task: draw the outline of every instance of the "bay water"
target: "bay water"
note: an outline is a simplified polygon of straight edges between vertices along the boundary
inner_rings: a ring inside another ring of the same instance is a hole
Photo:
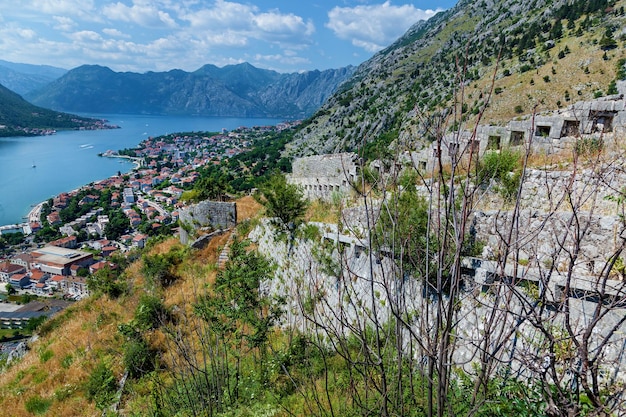
[[[225,118],[213,117],[92,114],[80,114],[84,116],[107,119],[110,124],[121,126],[119,129],[88,131],[61,131],[49,136],[0,138],[0,226],[21,223],[33,205],[46,200],[60,193],[70,191],[92,182],[107,178],[120,172],[125,173],[133,169],[133,164],[123,159],[101,157],[97,154],[110,150],[116,150],[135,147],[144,139],[165,134],[179,132],[202,131],[220,132],[224,129],[230,130],[244,126],[248,127],[267,125],[275,125],[283,120],[262,118]]]

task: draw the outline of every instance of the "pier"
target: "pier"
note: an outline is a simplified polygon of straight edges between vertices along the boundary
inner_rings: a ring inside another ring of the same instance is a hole
[[[104,157],[113,158],[117,158],[126,159],[133,162],[135,165],[135,169],[138,169],[144,166],[145,166],[145,159],[142,157],[134,157],[126,155],[121,155],[109,150],[105,152],[100,154],[100,156]]]
[[[0,226],[0,236],[4,234],[20,232],[20,231],[26,235],[26,234],[30,234],[30,228],[28,223],[19,223],[21,224],[17,224]]]

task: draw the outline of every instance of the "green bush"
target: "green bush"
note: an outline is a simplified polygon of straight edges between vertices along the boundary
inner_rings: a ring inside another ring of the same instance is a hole
[[[64,356],[61,361],[61,366],[63,369],[67,369],[73,364],[74,360],[74,358],[72,354],[68,354]]]
[[[50,350],[44,350],[39,355],[41,363],[44,363],[51,359],[54,355],[54,353]]]
[[[87,399],[94,402],[99,409],[104,409],[112,402],[117,388],[117,381],[111,369],[104,361],[100,361],[91,373],[86,383],[85,388]]]
[[[504,149],[498,153],[494,152],[486,153],[478,165],[477,179],[479,184],[483,184],[488,183],[490,179],[500,180],[516,169],[520,159],[519,153],[508,149]]]
[[[156,328],[165,322],[169,320],[169,313],[165,307],[162,300],[158,297],[151,295],[142,295],[140,299],[139,303],[135,312],[135,322],[140,329],[147,330]]]
[[[138,340],[132,340],[125,345],[124,354],[124,364],[130,376],[134,378],[137,378],[150,372],[155,369],[154,362],[152,359],[153,353],[147,344],[142,338]]]
[[[87,284],[91,293],[103,293],[109,296],[110,298],[115,299],[126,293],[128,289],[128,285],[123,278],[123,277],[118,271],[108,267],[105,267],[94,274],[87,279]]]
[[[574,148],[575,152],[579,155],[583,155],[587,156],[596,154],[602,151],[603,147],[603,140],[599,138],[581,138],[576,141]]]
[[[483,158],[479,162],[477,166],[476,184],[480,186],[486,186],[493,180],[497,185],[497,190],[507,201],[515,196],[521,180],[521,175],[519,171],[520,153],[508,149],[504,149],[498,153],[494,152],[485,154]]]
[[[261,204],[265,205],[266,215],[271,218],[270,222],[279,235],[287,233],[290,234],[294,232],[303,221],[303,218],[308,206],[308,202],[304,198],[302,191],[296,185],[287,183],[285,176],[279,173],[275,173],[261,188],[262,196],[256,196]]]
[[[45,414],[51,405],[53,401],[50,399],[43,398],[36,395],[26,400],[25,405],[26,411],[33,414],[40,415]]]

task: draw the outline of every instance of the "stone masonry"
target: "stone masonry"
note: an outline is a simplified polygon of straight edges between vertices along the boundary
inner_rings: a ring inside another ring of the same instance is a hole
[[[221,229],[233,228],[236,224],[237,213],[236,208],[236,203],[229,202],[204,201],[180,210],[179,218],[182,225],[180,232],[180,239],[183,244],[187,244],[193,237],[189,234],[197,234],[201,231],[205,231],[209,232]]]
[[[570,148],[581,137],[599,138],[603,136],[626,133],[626,103],[623,93],[590,101],[582,101],[554,112],[525,117],[510,121],[506,126],[478,125],[475,135],[470,131],[454,132],[445,135],[441,143],[441,149],[436,148],[436,142],[423,150],[410,155],[416,166],[425,171],[431,171],[440,152],[445,163],[462,154],[468,155],[471,148],[474,153],[482,154],[491,151],[498,151],[503,148],[520,148],[526,146],[531,141],[534,150],[541,150],[547,153],[553,153]]]
[[[291,184],[295,184],[301,187],[306,198],[311,199],[315,199],[330,200],[334,193],[341,195],[349,193],[352,188],[351,184],[358,178],[358,172],[357,155],[353,153],[340,153],[299,158],[293,162],[292,174],[287,177],[287,181]]]

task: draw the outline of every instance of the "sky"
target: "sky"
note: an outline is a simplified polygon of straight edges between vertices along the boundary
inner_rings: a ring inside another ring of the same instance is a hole
[[[258,67],[285,73],[358,65],[392,43],[417,21],[430,18],[437,12],[452,7],[456,0],[391,0],[385,1],[365,0],[74,0],[0,0],[0,59],[12,62],[54,66],[69,69],[85,64],[104,65],[116,71],[148,72],[178,69],[193,71],[208,63],[219,67],[246,62]]]

